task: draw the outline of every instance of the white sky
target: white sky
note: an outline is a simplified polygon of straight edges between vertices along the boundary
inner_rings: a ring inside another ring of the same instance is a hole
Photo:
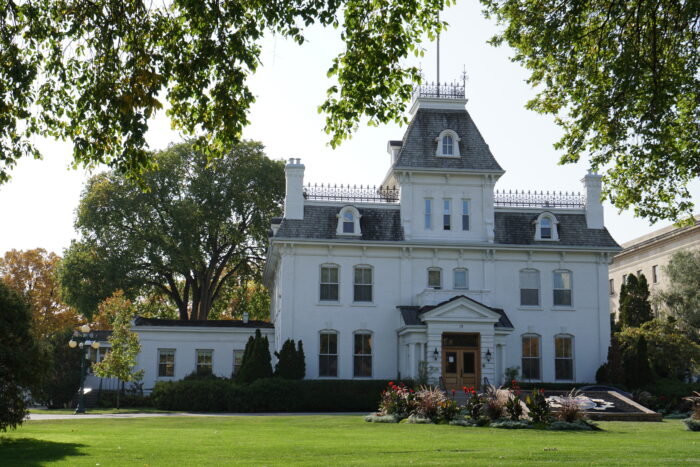
[[[330,83],[326,76],[331,60],[342,48],[338,32],[332,29],[312,28],[307,35],[308,42],[302,46],[271,36],[264,40],[262,59],[263,65],[249,83],[257,98],[249,117],[251,124],[244,132],[245,138],[263,141],[269,157],[277,159],[299,157],[306,166],[305,182],[329,183],[380,184],[388,168],[387,140],[401,138],[405,129],[396,125],[373,127],[361,126],[353,138],[334,151],[327,145],[328,137],[323,131],[324,116],[316,112]],[[541,116],[524,108],[525,102],[535,94],[525,82],[527,73],[509,59],[513,52],[506,47],[495,48],[485,43],[497,31],[494,23],[483,18],[478,1],[461,2],[441,15],[451,26],[441,39],[441,81],[458,79],[465,65],[469,76],[467,84],[468,109],[494,155],[506,172],[496,188],[582,191],[581,180],[587,169],[587,160],[576,165],[558,166],[559,155],[552,146],[562,134],[550,116]],[[85,171],[70,169],[71,144],[37,140],[45,160],[22,160],[12,174],[12,180],[0,188],[0,210],[4,222],[0,231],[0,254],[11,249],[28,249],[40,247],[60,254],[77,235],[73,229],[74,213],[87,175]],[[619,213],[607,203],[605,209],[606,226],[618,242],[622,243],[669,224],[662,222],[651,228],[646,220],[634,218],[630,212]],[[152,124],[147,139],[154,150],[180,140],[179,135],[171,130],[168,119],[161,114]],[[421,63],[427,80],[435,80],[435,45],[425,42],[426,56],[409,63]],[[691,186],[697,203],[700,185],[697,181]]]

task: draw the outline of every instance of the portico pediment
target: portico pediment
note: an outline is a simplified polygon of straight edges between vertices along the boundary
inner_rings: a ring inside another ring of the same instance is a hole
[[[424,322],[428,323],[434,321],[469,323],[496,324],[502,319],[502,314],[491,308],[465,296],[458,296],[440,304],[430,307],[425,307],[421,310],[420,319]]]

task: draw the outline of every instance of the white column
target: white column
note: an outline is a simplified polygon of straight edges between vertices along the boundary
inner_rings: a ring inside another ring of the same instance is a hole
[[[412,378],[416,378],[416,365],[415,344],[408,344],[409,356],[408,377]]]

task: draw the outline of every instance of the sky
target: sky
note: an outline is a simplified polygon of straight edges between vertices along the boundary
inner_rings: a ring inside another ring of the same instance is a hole
[[[300,158],[305,165],[305,182],[322,183],[380,184],[389,167],[389,156],[386,151],[387,140],[401,139],[406,128],[392,123],[372,128],[362,124],[351,140],[334,149],[328,146],[329,137],[323,132],[324,116],[317,111],[331,82],[326,75],[332,59],[342,48],[338,30],[313,27],[307,31],[307,42],[302,46],[270,34],[263,39],[262,65],[248,83],[257,98],[248,117],[251,123],[244,131],[244,138],[262,141],[270,158],[277,159]],[[440,16],[451,25],[441,38],[441,81],[458,80],[465,67],[467,72],[467,108],[497,160],[506,172],[497,184],[498,189],[583,191],[581,180],[588,168],[588,161],[566,166],[557,165],[560,155],[552,146],[562,134],[551,116],[543,116],[525,109],[525,104],[535,93],[526,82],[527,72],[511,60],[512,50],[503,46],[496,48],[485,42],[498,31],[498,26],[481,15],[479,1],[461,1]],[[61,254],[78,235],[73,228],[75,213],[85,181],[90,174],[82,169],[71,169],[71,143],[36,139],[36,143],[44,156],[43,160],[22,159],[11,174],[13,180],[0,187],[0,211],[4,220],[0,233],[0,255],[11,249],[23,250],[40,247]],[[633,217],[631,212],[620,212],[605,202],[605,224],[615,239],[622,243],[671,224],[660,222],[651,227],[646,220]],[[151,123],[147,139],[151,149],[160,149],[183,138],[171,129],[167,117],[160,113]],[[407,64],[420,64],[428,81],[436,80],[436,44],[424,42],[425,57],[408,59]],[[696,203],[700,192],[700,182],[690,185]]]

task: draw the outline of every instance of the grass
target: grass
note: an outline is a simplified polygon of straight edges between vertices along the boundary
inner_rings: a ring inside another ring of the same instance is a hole
[[[168,411],[159,410],[152,408],[123,408],[119,409],[113,408],[107,408],[95,409],[91,408],[87,410],[86,414],[122,414],[145,413],[173,413]],[[30,414],[44,414],[67,415],[71,415],[75,414],[75,408],[71,409],[30,409]]]
[[[554,432],[531,430],[502,430],[487,428],[467,428],[443,425],[373,424],[364,422],[361,416],[234,416],[230,417],[175,417],[128,419],[94,419],[26,422],[19,430],[0,435],[0,462],[3,466],[26,465],[116,466],[221,465],[401,465],[405,464],[426,465],[563,465],[671,465],[700,463],[700,433],[688,432],[678,419],[658,423],[600,422],[603,432]]]

